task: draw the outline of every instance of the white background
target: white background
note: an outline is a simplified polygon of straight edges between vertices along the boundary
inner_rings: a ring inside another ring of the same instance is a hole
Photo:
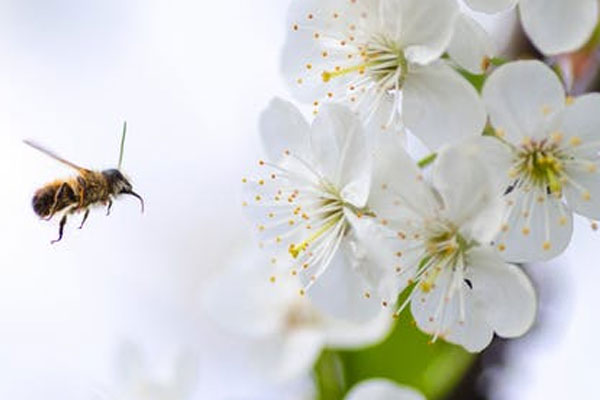
[[[284,394],[255,394],[262,389],[246,382],[252,365],[241,357],[242,345],[222,339],[200,306],[203,286],[228,260],[246,226],[239,210],[238,190],[241,177],[260,157],[256,127],[259,113],[274,95],[287,96],[278,71],[278,52],[284,39],[287,2],[278,0],[231,1],[1,0],[0,5],[0,199],[0,399],[86,399],[119,386],[116,359],[122,342],[132,342],[144,352],[151,376],[167,380],[177,354],[191,354],[198,364],[195,398],[282,398]],[[579,223],[574,242],[567,254],[550,264],[534,266],[545,302],[543,326],[514,347],[505,370],[498,376],[495,391],[500,399],[578,398],[593,392],[600,372],[597,309],[600,304],[600,272],[596,260],[598,235],[591,232],[586,221]],[[116,166],[121,126],[125,119],[130,123],[123,169],[146,200],[147,211],[143,216],[134,197],[117,201],[109,218],[100,209],[93,212],[83,230],[77,230],[77,216],[67,225],[63,242],[50,246],[57,233],[57,222],[40,221],[30,209],[32,191],[48,181],[73,172],[23,144],[20,140],[31,137],[75,162],[94,169]]]

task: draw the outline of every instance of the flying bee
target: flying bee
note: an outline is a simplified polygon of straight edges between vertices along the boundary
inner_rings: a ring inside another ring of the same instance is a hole
[[[123,158],[123,152],[127,128],[125,121],[121,140],[119,160],[117,169],[109,169],[101,171],[94,171],[77,165],[61,157],[49,150],[33,142],[25,140],[26,144],[38,150],[52,158],[74,169],[78,172],[77,176],[65,179],[60,179],[47,184],[36,191],[32,199],[32,206],[35,213],[43,219],[50,220],[58,213],[63,213],[59,225],[58,238],[50,242],[53,244],[61,240],[68,215],[83,212],[83,216],[79,229],[81,229],[88,217],[91,206],[102,205],[106,206],[106,215],[109,215],[113,202],[119,195],[124,194],[136,197],[141,202],[141,212],[145,211],[143,198],[132,190],[132,185],[124,176],[120,170]]]

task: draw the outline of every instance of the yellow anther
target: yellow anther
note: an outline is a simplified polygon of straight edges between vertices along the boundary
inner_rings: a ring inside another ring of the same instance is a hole
[[[557,143],[561,142],[564,136],[562,133],[557,131],[558,132],[553,132],[550,136],[552,141],[556,143]]]
[[[569,144],[572,146],[579,146],[582,142],[581,138],[577,136],[574,136],[569,139]]]
[[[572,105],[574,103],[575,99],[573,96],[567,96],[565,100],[566,105]]]
[[[297,258],[299,254],[301,251],[305,251],[308,246],[308,244],[306,240],[299,245],[297,246],[293,243],[289,245],[288,251],[292,256],[293,258]]]
[[[526,227],[525,226],[522,230],[522,234],[526,236],[530,234],[530,228]]]
[[[542,114],[547,116],[548,115],[552,113],[552,108],[548,105],[543,105],[542,108]]]
[[[547,251],[551,249],[551,243],[549,241],[545,241],[542,246],[543,250]]]
[[[567,217],[565,216],[561,216],[559,219],[559,223],[562,227],[563,226],[567,224]]]
[[[501,253],[502,252],[506,250],[506,245],[501,243],[501,244],[498,245],[498,249]]]
[[[582,197],[584,201],[589,201],[591,199],[591,195],[589,191],[585,191],[582,193]]]
[[[269,280],[271,283],[275,283],[276,282],[276,278],[275,276],[271,276],[269,279]]]
[[[486,71],[489,67],[491,63],[491,61],[489,57],[488,56],[484,56],[482,59],[481,66],[482,71]]]
[[[422,291],[425,293],[429,293],[431,290],[433,285],[431,282],[425,281],[423,282],[422,282],[420,286]]]

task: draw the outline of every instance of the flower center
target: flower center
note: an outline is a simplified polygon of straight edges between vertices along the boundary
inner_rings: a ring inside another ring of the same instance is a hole
[[[383,36],[374,36],[372,40],[364,46],[359,47],[361,59],[364,62],[344,68],[338,66],[332,71],[324,71],[321,76],[324,82],[328,82],[332,79],[356,72],[360,75],[368,74],[369,77],[378,84],[380,88],[387,90],[399,90],[402,86],[408,72],[408,63],[403,51],[399,48],[395,42]]]
[[[310,246],[340,224],[342,225],[341,230],[345,233],[347,226],[347,221],[344,220],[344,209],[348,209],[359,216],[365,215],[370,216],[374,216],[374,214],[366,208],[359,209],[351,204],[344,201],[338,191],[331,184],[324,183],[324,190],[333,197],[322,197],[319,202],[319,207],[322,211],[319,217],[322,222],[318,229],[311,234],[304,240],[297,244],[291,243],[288,248],[289,253],[295,260],[302,252],[306,252]],[[294,212],[301,212],[299,206]]]
[[[420,273],[422,273],[422,278],[419,282],[419,286],[422,291],[426,293],[430,292],[433,287],[438,276],[444,268],[456,269],[459,259],[464,259],[465,254],[475,243],[470,243],[454,228],[450,226],[448,230],[435,233],[428,238],[425,243],[425,255],[421,262],[421,266]]]
[[[519,179],[520,183],[542,188],[557,196],[562,194],[565,155],[560,150],[556,141],[546,139],[539,141],[529,139],[524,141],[518,150],[516,160],[510,173],[512,177]]]
[[[305,303],[294,303],[289,308],[285,314],[284,319],[284,326],[287,331],[296,331],[302,329],[318,326],[321,321],[320,315]]]

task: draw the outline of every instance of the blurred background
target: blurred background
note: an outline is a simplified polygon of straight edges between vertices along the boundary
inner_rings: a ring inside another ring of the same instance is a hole
[[[122,399],[130,386],[141,385],[149,392],[147,399],[338,399],[357,380],[383,375],[420,389],[431,398],[482,399],[553,399],[589,397],[600,373],[600,349],[597,343],[600,270],[594,257],[598,238],[585,220],[578,220],[572,244],[566,253],[552,262],[526,268],[538,286],[541,308],[538,324],[526,337],[508,342],[498,341],[477,358],[443,342],[430,346],[405,315],[384,343],[364,350],[323,352],[312,374],[292,382],[270,382],[255,374],[252,344],[223,333],[203,304],[203,294],[212,279],[229,266],[249,227],[240,211],[239,191],[241,178],[261,155],[257,127],[258,115],[273,96],[289,97],[279,74],[279,50],[285,37],[288,1],[266,0],[217,2],[173,0],[0,0],[0,175],[2,184],[0,206],[0,399]],[[146,202],[146,213],[142,215],[134,198],[118,200],[108,218],[102,209],[92,212],[84,229],[78,231],[79,216],[70,219],[62,242],[52,246],[59,224],[39,220],[30,207],[32,192],[45,183],[73,172],[22,143],[27,137],[41,143],[74,162],[93,169],[116,167],[122,123],[127,120],[129,126],[123,169]],[[501,49],[518,53],[523,48],[514,11],[484,21]]]

